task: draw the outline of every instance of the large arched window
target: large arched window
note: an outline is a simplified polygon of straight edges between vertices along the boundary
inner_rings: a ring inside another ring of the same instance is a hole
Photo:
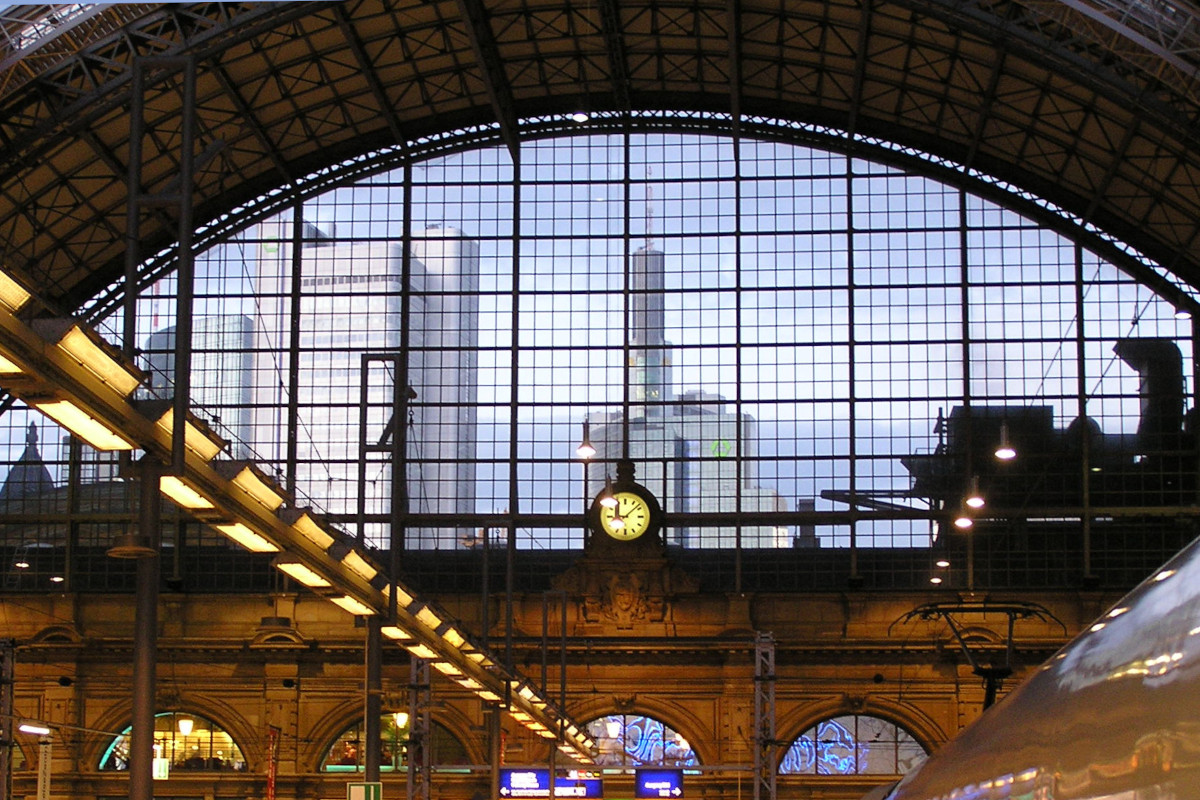
[[[247,767],[241,749],[224,729],[208,718],[188,712],[166,712],[155,715],[154,758],[166,760],[171,771],[244,771]],[[102,755],[99,766],[100,770],[127,770],[128,766],[131,726],[113,739]]]
[[[383,714],[380,723],[381,753],[381,771],[392,771],[406,767],[410,742],[410,728],[407,713]],[[320,770],[330,772],[359,772],[365,769],[364,737],[361,722],[357,722],[340,734],[329,747],[321,764]],[[460,740],[444,726],[435,721],[431,724],[430,737],[430,764],[442,766],[469,764],[470,760],[466,748]]]
[[[880,774],[895,775],[905,774],[925,759],[926,752],[911,734],[892,722],[870,715],[844,715],[821,721],[798,736],[787,751],[780,766],[780,774],[841,775]]]
[[[670,766],[677,767],[694,766],[699,763],[691,746],[683,736],[659,720],[641,715],[617,714],[596,719],[587,724],[586,729],[595,741],[600,753],[595,762],[601,766]]]
[[[1187,505],[1198,490],[1185,420],[1194,403],[1192,325],[1175,317],[1171,279],[1026,202],[1018,213],[962,175],[909,173],[884,157],[875,162],[775,130],[737,140],[691,127],[567,136],[523,141],[518,166],[503,146],[451,151],[408,164],[394,151],[353,172],[353,180],[252,224],[197,256],[191,311],[192,409],[231,442],[228,453],[285,478],[301,506],[312,505],[374,546],[389,548],[394,479],[404,478],[408,510],[423,519],[403,531],[418,591],[458,580],[501,514],[521,551],[579,550],[585,542],[577,517],[627,451],[637,463],[636,476],[673,516],[662,537],[707,585],[783,591],[844,587],[851,576],[868,588],[1023,588],[1076,584],[1083,569],[1105,586],[1128,586],[1192,538],[1186,528],[1157,527],[1145,536],[1145,509]],[[146,393],[172,397],[177,286],[165,263],[139,300],[135,348],[149,376]],[[271,574],[265,559],[235,558],[237,547],[207,527],[185,538],[217,581],[250,588],[233,570]],[[404,404],[404,467],[368,448],[388,435],[397,401]],[[974,511],[972,545],[950,522],[977,486],[987,503]],[[20,568],[22,584],[49,585],[55,566],[39,556]],[[65,504],[68,464],[51,461],[49,502]],[[0,423],[16,443],[37,412],[18,407]],[[90,455],[81,475],[105,479],[115,474],[110,457]],[[81,531],[81,546],[107,547],[115,530],[98,525]],[[120,565],[87,561],[96,574],[72,587],[101,586]],[[598,454],[587,465],[573,457],[586,423]],[[39,428],[42,455],[65,453],[56,428]],[[42,531],[0,530],[14,545],[45,540]],[[1006,466],[991,456],[1002,437],[1021,450]],[[1085,549],[1119,548],[1122,558],[1095,558]],[[1073,535],[1086,519],[1094,536]],[[879,559],[847,555],[870,548]]]

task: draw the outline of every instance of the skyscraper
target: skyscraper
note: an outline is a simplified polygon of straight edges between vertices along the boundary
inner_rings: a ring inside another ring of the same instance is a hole
[[[662,251],[643,246],[630,257],[630,298],[628,420],[619,412],[597,412],[589,416],[589,434],[599,462],[627,457],[636,463],[636,479],[656,494],[665,511],[718,513],[787,511],[786,501],[776,490],[756,485],[757,424],[751,415],[729,411],[724,397],[692,389],[674,400],[669,343],[665,337],[665,257]],[[704,538],[682,526],[666,530],[667,543],[689,547],[733,547],[740,540],[737,528],[732,525],[705,528]],[[743,547],[782,547],[792,545],[788,528],[761,525],[741,528],[740,543]],[[593,469],[590,475],[589,497],[603,488],[606,476]]]
[[[246,315],[196,316],[192,322],[190,406],[195,414],[209,424],[217,434],[230,442],[230,455],[235,458],[251,458],[248,444],[251,438],[251,370],[253,361],[250,350],[253,343],[253,321]],[[173,396],[176,335],[174,325],[156,331],[147,338],[143,352],[149,377],[147,387],[152,396],[167,399]]]
[[[405,290],[403,247],[397,242],[339,243],[312,230],[296,260],[286,237],[267,229],[257,280],[260,303],[256,323],[254,436],[257,448],[266,458],[285,464],[291,449],[296,457],[295,489],[321,509],[352,524],[360,507],[369,515],[388,514],[394,502],[407,503],[413,512],[450,514],[475,510],[474,472],[478,269],[479,245],[454,228],[429,228],[413,235]],[[454,529],[405,530],[405,547],[424,549],[455,547],[459,537]],[[385,441],[398,434],[405,439],[406,484],[393,494],[393,465]],[[289,358],[297,361],[295,426],[289,433],[291,387],[283,385],[279,377],[290,373]],[[377,522],[363,529],[370,544],[386,545],[386,525]],[[293,262],[298,264],[300,295],[296,320],[290,310]],[[392,392],[398,389],[405,397],[404,419],[391,419]],[[364,384],[370,410],[363,430],[359,428]],[[382,357],[371,362],[363,382],[364,354]],[[366,460],[366,476],[360,491],[359,458]],[[407,351],[408,363],[398,368],[396,358]],[[407,300],[407,349],[404,339]]]

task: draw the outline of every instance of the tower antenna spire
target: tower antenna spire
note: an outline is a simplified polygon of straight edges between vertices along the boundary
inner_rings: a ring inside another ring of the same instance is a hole
[[[646,199],[646,241],[645,248],[648,252],[653,249],[654,241],[654,232],[653,228],[654,222],[653,189],[650,179],[652,178],[653,171],[652,166],[647,166]]]

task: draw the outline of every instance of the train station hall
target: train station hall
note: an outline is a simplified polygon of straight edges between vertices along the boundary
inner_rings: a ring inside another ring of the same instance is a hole
[[[0,800],[854,800],[883,796],[1060,656],[1065,645],[1100,630],[1199,533],[1200,7],[1167,0],[322,0],[0,5]],[[1051,797],[1094,797],[1123,770],[1166,769],[1187,748],[1140,742],[1098,772],[1061,766]],[[1109,682],[1171,672],[1167,651],[1106,675]],[[996,798],[972,783],[952,800]]]

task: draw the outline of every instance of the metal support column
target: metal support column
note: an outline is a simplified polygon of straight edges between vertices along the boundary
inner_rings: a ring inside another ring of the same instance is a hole
[[[161,467],[153,457],[147,455],[140,460],[140,483],[139,534],[154,552],[137,560],[133,679],[132,724],[129,765],[130,785],[130,800],[153,800],[153,761],[157,635],[157,608],[159,595],[160,565],[159,555],[161,496],[158,486]]]
[[[0,639],[0,800],[11,800],[11,777],[14,724],[13,710],[14,662],[14,641],[10,639]]]
[[[365,671],[364,734],[363,752],[365,759],[365,780],[369,782],[380,781],[381,749],[382,682],[382,652],[381,619],[376,616],[366,617],[365,654]]]
[[[415,658],[411,661],[410,678],[409,738],[407,750],[407,800],[431,800],[431,724],[430,711],[431,707],[430,670],[428,661]]]
[[[184,446],[185,424],[190,398],[190,379],[193,306],[194,256],[192,250],[193,227],[194,175],[196,167],[196,63],[193,57],[155,56],[135,59],[130,102],[130,142],[127,181],[128,204],[126,226],[124,352],[132,356],[136,349],[140,254],[140,223],[143,212],[152,209],[174,210],[177,227],[177,290],[173,381],[174,387],[172,467],[175,474],[182,474],[186,450]],[[179,88],[182,113],[179,134],[178,176],[154,194],[145,193],[142,178],[143,164],[142,144],[146,135],[145,96],[147,87],[175,80],[177,73],[181,73]]]
[[[754,770],[755,779],[753,796],[754,800],[776,800],[776,775],[777,751],[775,701],[775,643],[771,633],[757,632],[755,642],[754,711],[755,715]]]

